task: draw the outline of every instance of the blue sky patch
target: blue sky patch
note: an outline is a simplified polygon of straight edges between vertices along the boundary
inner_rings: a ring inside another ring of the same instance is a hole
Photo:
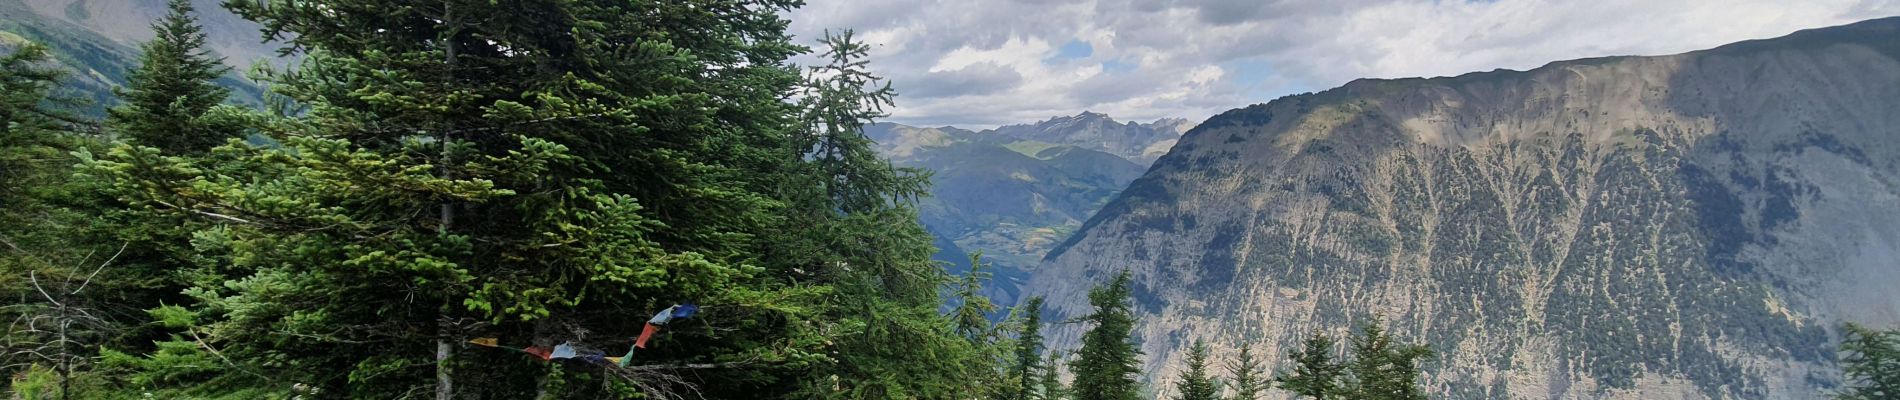
[[[1056,57],[1062,59],[1079,59],[1088,57],[1092,55],[1093,49],[1089,43],[1074,39],[1059,47]]]

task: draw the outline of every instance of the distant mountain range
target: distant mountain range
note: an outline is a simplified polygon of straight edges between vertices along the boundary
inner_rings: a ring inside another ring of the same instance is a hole
[[[97,116],[117,101],[110,89],[125,82],[125,75],[137,62],[139,44],[152,38],[151,24],[166,12],[166,0],[0,0],[0,50],[29,40],[47,46],[57,60],[69,71],[64,94],[90,100],[83,112]],[[214,52],[224,57],[233,70],[217,83],[232,89],[231,101],[248,104],[260,104],[261,89],[241,76],[255,60],[276,60],[275,46],[262,42],[258,26],[223,9],[217,0],[194,0],[198,18],[205,27],[209,45]]]
[[[1361,79],[1324,92],[1296,95],[1219,114],[1198,126],[1050,255],[1027,286],[1025,295],[1045,295],[1055,320],[1089,313],[1087,293],[1094,284],[1126,270],[1132,274],[1148,381],[1165,395],[1189,342],[1205,339],[1219,355],[1249,344],[1266,360],[1282,360],[1314,331],[1340,335],[1357,324],[1380,318],[1396,335],[1426,344],[1439,355],[1423,367],[1431,398],[1474,399],[1562,398],[1697,399],[1819,398],[1841,383],[1834,350],[1843,321],[1887,327],[1900,322],[1900,63],[1900,18],[1888,18],[1669,56],[1601,58],[1556,62],[1528,71],[1503,70],[1432,79]],[[1063,324],[1046,331],[1055,349],[1074,348],[1086,324]]]
[[[952,127],[927,128],[880,122],[865,129],[879,145],[879,150],[897,165],[933,170],[933,196],[922,203],[921,220],[939,239],[939,259],[953,264],[958,272],[967,268],[967,253],[980,251],[997,267],[989,295],[1005,305],[1015,300],[1022,280],[1049,250],[1062,241],[1114,195],[1144,171],[1153,159],[1174,143],[1189,124],[1183,119],[1163,119],[1150,123],[1118,122],[1104,114],[1085,112],[1074,116],[1058,117],[1032,124],[1010,125],[980,132]]]

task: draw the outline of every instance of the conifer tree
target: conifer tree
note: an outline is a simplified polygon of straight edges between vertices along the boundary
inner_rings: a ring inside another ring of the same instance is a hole
[[[670,397],[690,388],[709,397],[945,397],[970,387],[969,357],[982,356],[937,309],[945,278],[908,200],[921,193],[925,180],[878,159],[860,130],[890,92],[863,73],[863,45],[835,39],[828,68],[849,79],[801,79],[785,60],[798,52],[778,14],[796,1],[656,0],[626,1],[326,0],[228,3],[234,10],[306,55],[298,69],[264,77],[276,92],[307,108],[290,116],[246,115],[247,126],[273,139],[272,147],[227,143],[202,158],[175,157],[150,146],[120,146],[87,162],[85,170],[136,209],[205,221],[192,238],[207,266],[192,272],[194,329],[230,368],[216,379],[247,380],[251,388],[281,391],[295,383],[335,396],[385,398],[432,392],[440,399],[473,392],[490,397]],[[569,342],[598,349],[626,348],[651,313],[685,300],[707,305],[702,315],[670,325],[626,366],[570,374],[554,364],[525,364],[524,354],[465,347],[471,337],[497,337],[516,348]],[[786,102],[804,86],[803,103]]]
[[[1234,393],[1230,400],[1257,400],[1272,383],[1261,375],[1261,365],[1251,351],[1252,345],[1243,343],[1234,359],[1227,361],[1226,370],[1233,381]]]
[[[84,219],[68,206],[76,196],[70,177],[73,160],[68,152],[94,142],[75,128],[83,122],[69,112],[77,101],[54,93],[64,74],[55,65],[45,47],[35,43],[19,43],[0,51],[0,106],[0,318],[10,322],[6,331],[0,331],[0,373],[10,380],[33,376],[49,377],[33,390],[49,398],[82,398],[99,396],[75,389],[71,383],[94,359],[92,352],[118,332],[101,301],[105,284],[92,285],[95,277],[115,260],[119,247],[100,249],[80,240],[76,232]]]
[[[1834,394],[1835,398],[1843,400],[1864,400],[1900,398],[1900,330],[1877,330],[1848,322],[1844,328],[1845,336],[1841,345],[1840,360],[1841,367],[1846,377],[1846,386]]]
[[[1283,371],[1274,378],[1279,388],[1292,392],[1296,396],[1319,400],[1344,398],[1348,396],[1343,386],[1345,367],[1336,360],[1333,348],[1335,344],[1334,339],[1318,331],[1315,331],[1304,340],[1300,349],[1290,355],[1294,367],[1289,371]]]
[[[46,65],[49,60],[47,49],[37,44],[27,44],[11,50],[10,54],[0,55],[0,210],[18,210],[30,197],[30,191],[41,183],[34,179],[46,176],[38,173],[52,157],[56,157],[61,147],[56,133],[61,118],[57,111],[46,107],[48,96],[62,74]]]
[[[1186,367],[1181,373],[1176,384],[1176,400],[1219,400],[1220,389],[1215,379],[1207,373],[1208,355],[1208,349],[1202,340],[1197,339],[1190,347],[1186,357]]]
[[[935,253],[930,236],[917,222],[914,201],[925,193],[929,176],[917,170],[896,168],[878,155],[862,128],[883,114],[895,93],[888,84],[869,72],[863,59],[870,49],[847,32],[826,34],[820,44],[824,64],[811,67],[802,88],[797,128],[790,143],[793,176],[788,186],[790,209],[784,232],[817,231],[826,235],[787,235],[775,238],[771,252],[786,261],[819,272],[819,278],[836,288],[840,305],[824,311],[817,324],[838,340],[826,342],[830,361],[812,368],[793,396],[804,398],[934,398],[985,394],[990,385],[973,386],[973,382],[992,382],[999,366],[997,349],[987,340],[974,340],[990,331],[981,316],[992,306],[977,293],[976,276],[966,276],[961,288],[963,307],[947,317],[938,313],[943,300],[937,293],[952,280],[930,256]]]
[[[1024,305],[1019,308],[1018,316],[1020,331],[1015,340],[1013,357],[1010,361],[1010,370],[1008,380],[1018,383],[1017,391],[1008,398],[1022,400],[1031,400],[1036,398],[1037,388],[1044,369],[1053,369],[1052,364],[1043,364],[1041,354],[1045,343],[1040,330],[1041,324],[1041,308],[1044,301],[1042,297],[1032,297],[1025,301]]]
[[[979,346],[987,346],[992,340],[992,328],[988,318],[989,314],[997,309],[988,297],[982,295],[982,281],[989,279],[990,273],[985,270],[989,267],[981,258],[981,251],[970,255],[971,267],[963,276],[958,278],[952,288],[952,298],[957,304],[951,314],[954,324],[954,330],[957,335]]]
[[[1423,390],[1417,383],[1420,361],[1431,356],[1431,351],[1423,346],[1399,344],[1377,321],[1364,324],[1350,343],[1353,359],[1347,370],[1351,373],[1351,397],[1359,399],[1390,400],[1413,400],[1425,398]]]
[[[1043,360],[1043,369],[1039,377],[1037,386],[1040,390],[1038,400],[1058,400],[1071,398],[1071,391],[1060,379],[1059,368],[1060,364],[1057,352],[1051,351]]]
[[[206,36],[192,15],[193,7],[189,0],[169,0],[167,14],[151,27],[157,36],[143,45],[138,66],[128,73],[126,86],[114,90],[124,103],[109,110],[109,122],[115,131],[141,144],[157,148],[169,154],[198,154],[234,136],[233,129],[216,127],[205,119],[205,114],[227,98],[228,90],[211,83],[229,69],[205,49]]]
[[[1106,284],[1090,291],[1089,300],[1095,311],[1082,319],[1094,325],[1083,335],[1081,346],[1069,366],[1074,377],[1071,387],[1073,398],[1080,400],[1129,400],[1139,398],[1140,387],[1135,378],[1139,371],[1137,363],[1140,352],[1132,341],[1132,333],[1135,322],[1131,303],[1132,277],[1127,271],[1122,271]]]

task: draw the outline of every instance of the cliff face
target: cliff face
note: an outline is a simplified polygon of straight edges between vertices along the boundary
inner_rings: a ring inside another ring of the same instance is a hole
[[[1342,334],[1354,324],[1381,317],[1399,334],[1420,340],[1440,353],[1426,368],[1432,393],[1450,398],[1814,398],[1839,381],[1832,350],[1840,322],[1900,323],[1900,63],[1900,19],[1883,19],[1673,56],[1601,58],[1554,63],[1534,70],[1475,73],[1451,78],[1356,81],[1326,92],[1294,96],[1217,115],[1199,126],[1043,261],[1024,294],[1047,296],[1057,317],[1085,314],[1088,286],[1124,268],[1136,275],[1140,341],[1151,383],[1164,391],[1186,343],[1201,337],[1221,352],[1249,342],[1276,364],[1309,331]],[[1070,324],[1053,327],[1053,349],[1073,348],[1084,326]]]

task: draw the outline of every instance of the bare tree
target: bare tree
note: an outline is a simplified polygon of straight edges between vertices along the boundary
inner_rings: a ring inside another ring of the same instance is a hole
[[[127,246],[123,244],[114,254],[83,275],[70,273],[51,282],[42,282],[39,268],[29,270],[28,276],[34,300],[0,307],[6,314],[14,316],[5,335],[0,337],[4,342],[4,369],[24,368],[36,365],[50,365],[59,377],[61,400],[70,398],[72,373],[91,360],[82,350],[95,345],[99,337],[110,329],[110,324],[80,295],[101,272],[123,254]],[[0,242],[29,262],[53,269],[64,269],[16,246],[0,237]],[[89,253],[67,271],[82,272],[95,254]]]

